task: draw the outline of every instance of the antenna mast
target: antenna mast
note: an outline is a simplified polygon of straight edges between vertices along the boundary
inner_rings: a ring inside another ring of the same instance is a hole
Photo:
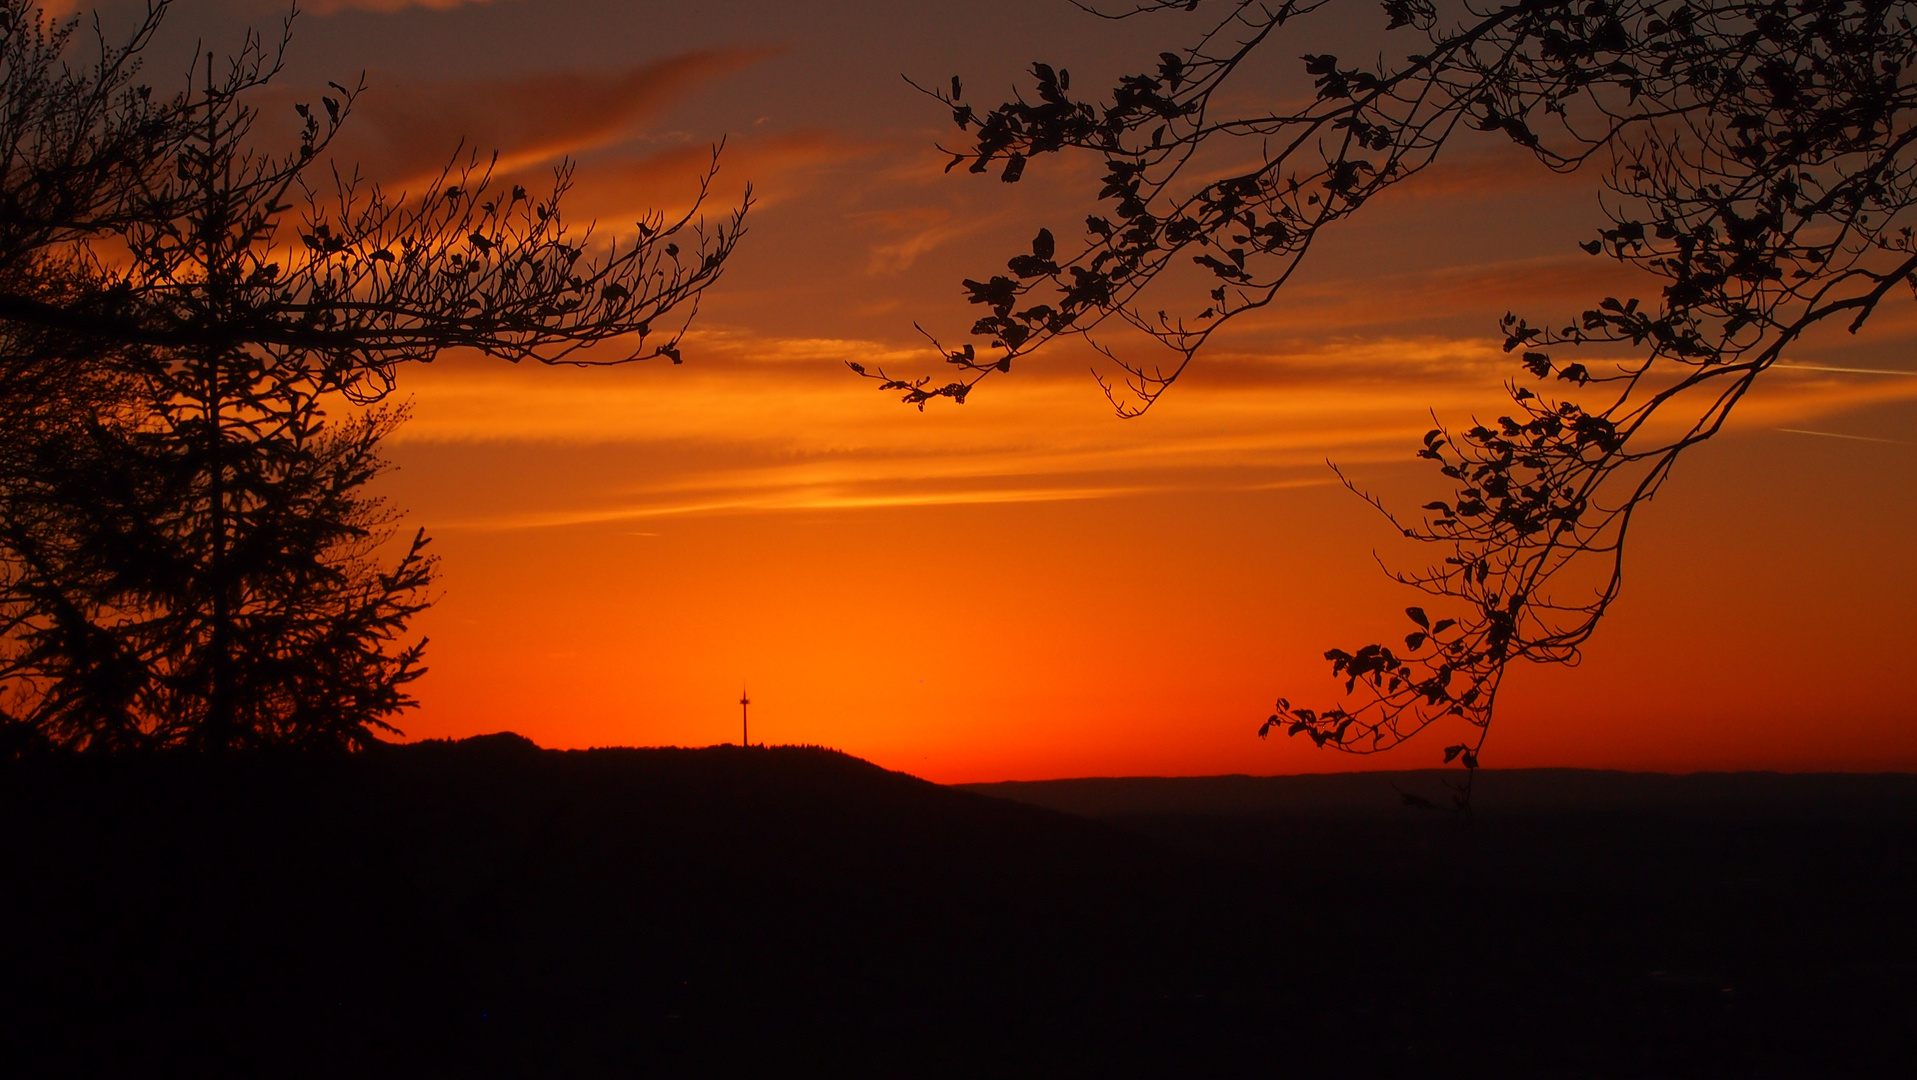
[[[742,708],[742,746],[750,748],[748,710],[750,702],[745,689],[745,685],[742,681],[742,695],[740,701]]]

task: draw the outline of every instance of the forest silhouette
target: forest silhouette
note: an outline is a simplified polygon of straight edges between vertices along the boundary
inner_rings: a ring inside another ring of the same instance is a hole
[[[1146,781],[1143,795],[1116,781],[945,788],[816,747],[547,751],[511,734],[335,754],[93,755],[29,759],[0,766],[5,979],[0,1024],[14,1075],[951,1076],[1491,1075],[1809,1077],[1896,1074],[1913,1039],[1910,889],[1917,886],[1917,786],[1909,776],[1667,776],[1485,770],[1475,822],[1398,806],[1397,788],[1438,794],[1440,773]]]
[[[427,652],[411,623],[433,600],[435,557],[374,490],[407,368],[454,349],[557,366],[681,361],[686,328],[738,249],[751,200],[705,217],[719,150],[685,210],[613,236],[569,223],[570,162],[540,191],[494,177],[494,161],[449,132],[446,170],[416,191],[386,191],[333,153],[363,87],[341,82],[294,104],[295,135],[273,147],[256,104],[282,71],[292,28],[196,58],[177,92],[155,87],[142,63],[173,5],[157,0],[121,39],[25,0],[0,3],[0,881],[0,1064],[14,1075],[898,1076],[1617,1075],[1792,1077],[1892,1074],[1917,1044],[1917,781],[1907,775],[1691,776],[1482,769],[1480,755],[1500,680],[1511,661],[1573,662],[1620,588],[1624,533],[1681,454],[1713,436],[1748,388],[1815,324],[1861,327],[1890,294],[1917,285],[1908,125],[1917,37],[1900,3],[1521,3],[1450,24],[1422,0],[1387,0],[1380,20],[1431,47],[1390,68],[1305,56],[1317,93],[1300,112],[1219,120],[1211,99],[1249,52],[1330,3],[1220,4],[1210,32],[1097,100],[1074,98],[1066,68],[1034,65],[1037,98],[974,111],[959,82],[932,90],[970,142],[951,161],[1016,183],[1046,154],[1086,151],[1108,169],[1078,247],[1043,229],[997,276],[965,283],[980,344],[940,351],[954,382],[854,368],[915,405],[958,400],[1047,341],[1125,325],[1174,357],[1162,368],[1111,353],[1121,413],[1148,408],[1227,320],[1270,303],[1320,230],[1428,164],[1456,130],[1499,132],[1555,169],[1606,159],[1617,214],[1589,251],[1651,272],[1659,300],[1605,299],[1560,330],[1509,317],[1499,331],[1522,367],[1510,418],[1426,437],[1420,450],[1458,490],[1399,531],[1449,552],[1431,571],[1401,578],[1458,610],[1409,609],[1406,644],[1327,652],[1347,704],[1278,708],[1266,725],[1341,750],[1381,751],[1448,717],[1478,732],[1443,752],[1468,770],[1443,814],[1449,772],[1063,781],[942,787],[818,746],[546,750],[515,734],[397,743]],[[1285,143],[1259,170],[1178,187],[1201,143],[1244,136]],[[1614,370],[1564,356],[1597,344],[1625,350]],[[1556,396],[1590,387],[1612,396],[1589,410]],[[1183,315],[1155,305],[1197,282]],[[1201,6],[1150,0],[1130,15]]]

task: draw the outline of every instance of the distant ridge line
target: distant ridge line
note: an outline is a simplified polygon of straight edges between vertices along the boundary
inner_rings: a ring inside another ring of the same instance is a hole
[[[1785,816],[1892,812],[1917,815],[1917,772],[1850,773],[1704,772],[1681,774],[1568,768],[1480,769],[1473,796],[1475,814],[1613,812],[1770,814]],[[1447,782],[1456,783],[1458,770],[1431,769],[1267,776],[1237,774],[1203,777],[1103,777],[952,785],[959,789],[1093,818],[1163,815],[1257,817],[1388,816],[1420,812],[1404,807],[1403,794],[1416,794],[1444,806]]]

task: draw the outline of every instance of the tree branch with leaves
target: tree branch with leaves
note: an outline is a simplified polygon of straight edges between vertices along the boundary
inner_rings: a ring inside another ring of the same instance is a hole
[[[949,380],[861,372],[918,407],[940,398],[963,402],[981,381],[1058,337],[1083,336],[1118,364],[1119,378],[1101,381],[1121,416],[1149,409],[1226,323],[1269,305],[1298,271],[1319,232],[1349,218],[1380,192],[1427,169],[1467,131],[1496,133],[1559,173],[1595,168],[1609,227],[1582,248],[1642,270],[1659,288],[1651,300],[1606,298],[1564,323],[1506,316],[1499,328],[1506,351],[1517,355],[1509,415],[1456,430],[1439,423],[1418,450],[1454,488],[1413,519],[1376,504],[1401,534],[1441,549],[1430,567],[1393,576],[1431,596],[1437,617],[1413,606],[1402,649],[1385,643],[1325,653],[1346,694],[1341,704],[1314,710],[1282,700],[1260,733],[1281,729],[1351,753],[1385,751],[1443,718],[1461,719],[1473,733],[1444,752],[1475,770],[1503,677],[1513,661],[1572,663],[1621,589],[1623,552],[1633,519],[1686,450],[1713,437],[1753,385],[1814,328],[1829,322],[1856,334],[1891,296],[1917,285],[1911,214],[1916,199],[1912,5],[1881,0],[1784,3],[1670,0],[1535,0],[1495,6],[1386,0],[1380,21],[1386,42],[1404,40],[1403,60],[1356,66],[1322,53],[1302,57],[1314,93],[1300,107],[1225,114],[1217,103],[1254,57],[1286,48],[1350,2],[1182,2],[1144,3],[1109,18],[1180,11],[1205,20],[1193,46],[1160,54],[1156,68],[1120,78],[1104,98],[1075,97],[1066,69],[1034,64],[1033,92],[981,112],[964,102],[961,82],[930,90],[968,138],[950,162],[1016,182],[1045,154],[1095,154],[1106,170],[1080,239],[1067,245],[1047,228],[998,275],[964,282],[978,343],[944,353]],[[1142,336],[1156,363],[1124,355],[1100,339],[1121,328]],[[1624,359],[1569,361],[1567,351],[1592,347]],[[1235,152],[1251,159],[1239,169],[1198,168]]]
[[[298,104],[298,142],[283,154],[258,149],[250,95],[280,73],[293,16],[273,43],[251,33],[231,59],[200,58],[183,93],[163,100],[130,79],[168,4],[155,0],[134,36],[82,70],[66,65],[76,22],[49,22],[32,0],[0,0],[0,117],[0,149],[13,148],[0,183],[0,236],[15,245],[0,254],[0,385],[18,389],[5,412],[52,422],[7,423],[0,479],[0,714],[13,742],[79,748],[366,745],[411,698],[406,687],[422,673],[423,642],[404,643],[406,622],[425,608],[434,566],[422,531],[387,565],[381,558],[398,516],[365,488],[385,468],[377,449],[405,412],[378,404],[395,389],[398,367],[456,349],[549,364],[612,364],[680,356],[683,330],[739,243],[751,197],[713,223],[703,217],[718,151],[683,215],[652,214],[618,237],[572,225],[563,211],[573,167],[563,163],[544,193],[494,180],[491,160],[462,152],[423,194],[391,193],[330,159],[360,91],[337,83],[314,104]]]

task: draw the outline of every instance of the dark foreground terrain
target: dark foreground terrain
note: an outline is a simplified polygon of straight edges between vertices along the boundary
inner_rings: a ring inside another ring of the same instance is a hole
[[[337,758],[167,758],[41,762],[0,766],[0,1071],[11,1075],[214,1076],[1072,1076],[1877,1077],[1909,1075],[1917,1033],[1917,777],[1657,777],[1571,772],[1486,773],[1475,821],[1402,807],[1397,789],[1438,795],[1432,775],[1062,782],[947,789],[814,748],[543,752],[510,735]]]

